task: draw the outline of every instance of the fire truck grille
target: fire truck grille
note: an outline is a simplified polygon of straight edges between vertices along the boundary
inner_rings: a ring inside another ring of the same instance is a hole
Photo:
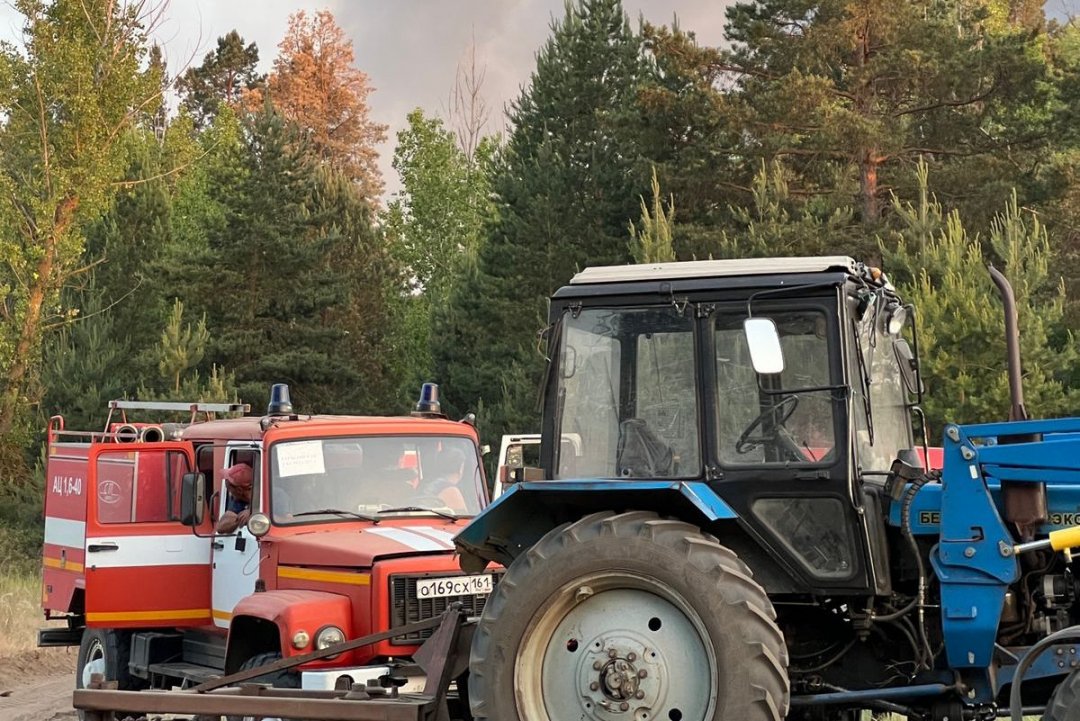
[[[414,576],[392,575],[390,579],[391,629],[420,621],[427,620],[441,615],[451,603],[461,601],[466,616],[480,616],[488,598],[488,594],[473,594],[421,599],[417,595],[417,581],[424,576]],[[431,629],[391,639],[393,645],[413,645],[431,636],[435,630]],[[493,581],[496,586],[502,574],[495,574]]]

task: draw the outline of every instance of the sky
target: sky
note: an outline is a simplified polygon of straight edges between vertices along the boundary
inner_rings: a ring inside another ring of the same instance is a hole
[[[430,114],[445,115],[458,67],[475,41],[477,62],[484,70],[483,96],[491,112],[490,131],[503,130],[504,106],[519,95],[534,66],[535,54],[549,34],[551,19],[563,15],[564,0],[274,0],[170,0],[163,21],[154,34],[164,47],[171,74],[177,75],[189,64],[199,65],[204,55],[215,46],[217,38],[234,29],[259,48],[261,70],[269,70],[292,12],[329,9],[353,42],[357,66],[368,74],[375,90],[369,98],[373,120],[388,126],[387,139],[380,149],[380,164],[388,198],[401,187],[391,164],[397,132],[404,127],[407,113],[419,106]],[[722,45],[724,8],[734,0],[624,0],[623,4],[635,25],[640,15],[655,23],[668,24],[676,15],[682,28],[694,31],[703,45]],[[0,39],[14,40],[19,34],[20,21],[9,0],[0,0]],[[1080,13],[1080,0],[1047,0],[1047,14],[1058,17]]]
[[[261,70],[269,71],[291,12],[329,9],[353,42],[357,66],[368,74],[375,90],[369,98],[373,120],[388,126],[387,140],[380,148],[380,166],[388,198],[401,187],[391,164],[397,132],[405,126],[407,113],[416,107],[444,116],[459,63],[465,59],[470,46],[475,40],[477,64],[485,69],[482,91],[491,116],[488,130],[502,130],[504,105],[519,95],[534,66],[535,53],[547,37],[553,13],[562,16],[564,0],[278,0],[171,0],[155,36],[164,47],[170,73],[176,76],[188,65],[197,65],[216,44],[216,39],[234,29],[259,48]],[[676,13],[683,28],[696,31],[701,43],[721,44],[724,8],[732,0],[624,0],[625,9],[635,24],[640,13],[655,23],[669,23]],[[0,38],[13,40],[19,35],[20,17],[6,0],[0,0]]]

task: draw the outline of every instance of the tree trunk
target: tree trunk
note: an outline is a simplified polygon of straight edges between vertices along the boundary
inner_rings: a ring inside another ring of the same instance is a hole
[[[881,160],[872,149],[865,151],[860,161],[860,196],[863,224],[875,224],[880,218],[880,207],[878,195],[878,170]]]
[[[77,197],[67,196],[59,203],[54,214],[54,222],[51,231],[45,238],[43,253],[37,265],[35,279],[29,289],[25,314],[19,335],[12,364],[7,373],[4,392],[0,399],[0,436],[9,433],[13,428],[22,404],[22,397],[26,392],[27,374],[34,356],[39,351],[43,309],[48,295],[59,289],[60,283],[55,265],[58,244],[71,222],[79,202]]]

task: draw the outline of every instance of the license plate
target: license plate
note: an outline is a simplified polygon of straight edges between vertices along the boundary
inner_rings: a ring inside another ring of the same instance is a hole
[[[464,595],[483,595],[490,594],[493,589],[493,577],[491,574],[459,576],[423,579],[417,580],[416,596],[421,599],[437,598]]]

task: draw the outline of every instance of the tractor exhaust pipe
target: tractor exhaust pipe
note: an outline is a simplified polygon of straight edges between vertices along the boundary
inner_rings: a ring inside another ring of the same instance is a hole
[[[1023,395],[1017,306],[1012,286],[1002,273],[990,265],[989,272],[1001,296],[1005,314],[1005,335],[1007,354],[1007,367],[1010,395],[1009,421],[1022,421],[1028,419]],[[1005,520],[1014,524],[1022,541],[1028,542],[1033,539],[1037,530],[1048,518],[1048,512],[1045,482],[1022,482],[1002,481]],[[1041,434],[1018,434],[999,437],[998,442],[1002,444],[1036,442],[1041,441]]]
[[[988,268],[992,279],[999,291],[1003,302],[1005,314],[1005,336],[1007,352],[1007,362],[1010,397],[1009,421],[1027,420],[1028,416],[1025,408],[1022,384],[1018,321],[1018,314],[1013,290],[1007,278],[991,264]]]

